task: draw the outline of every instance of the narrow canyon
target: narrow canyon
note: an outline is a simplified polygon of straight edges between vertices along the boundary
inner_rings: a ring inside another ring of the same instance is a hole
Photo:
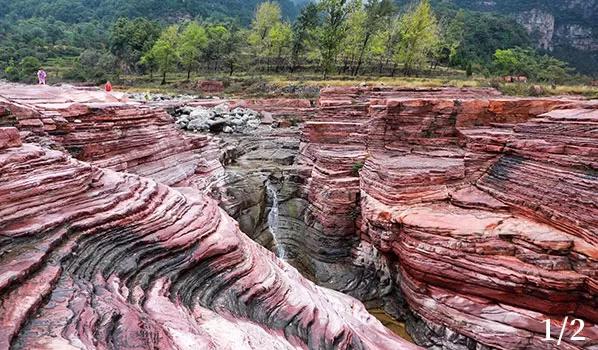
[[[378,86],[322,88],[318,100],[290,98],[266,99],[203,99],[139,101],[127,95],[84,88],[0,84],[0,349],[598,349],[598,101],[569,98],[518,98],[503,96],[494,89],[423,88],[419,89]],[[583,327],[562,327],[563,318],[583,320]]]

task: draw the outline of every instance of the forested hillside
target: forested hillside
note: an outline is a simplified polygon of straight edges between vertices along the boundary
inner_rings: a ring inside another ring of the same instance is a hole
[[[536,47],[543,49],[551,54],[568,61],[573,66],[584,72],[597,74],[598,70],[598,0],[506,0],[494,1],[472,0],[451,0],[445,1],[439,0],[438,3],[451,4],[465,9],[498,13],[513,17],[528,30]]]
[[[261,0],[139,0],[127,1],[105,0],[0,0],[0,78],[31,81],[40,66],[51,67],[53,77],[69,80],[96,82],[128,75],[161,76],[164,83],[168,73],[205,74],[265,73],[270,74],[309,72],[313,74],[353,76],[366,75],[390,76],[399,75],[437,76],[449,72],[470,76],[476,74],[487,77],[506,75],[524,75],[533,80],[561,83],[576,74],[553,55],[575,64],[584,73],[596,74],[595,53],[574,59],[576,52],[585,52],[583,44],[592,45],[592,41],[572,41],[574,48],[562,45],[556,32],[543,45],[538,45],[538,35],[547,40],[546,33],[535,33],[536,27],[543,28],[537,12],[526,15],[527,11],[557,11],[547,0],[525,1],[483,2],[471,0],[320,0],[314,3],[304,0],[284,0],[268,2]],[[561,10],[558,19],[579,15],[577,4],[590,4],[586,11],[594,11],[594,0],[574,1],[569,13]]]
[[[256,7],[263,0],[129,0],[125,1],[115,0],[0,0],[0,19],[9,20],[26,19],[34,17],[45,18],[51,18],[68,23],[76,23],[93,21],[97,20],[107,22],[112,22],[120,17],[145,17],[153,19],[172,22],[185,18],[189,19],[198,17],[206,19],[221,20],[230,18],[238,20],[244,24],[249,24],[251,18]],[[294,18],[298,12],[298,6],[291,0],[278,0],[285,17]]]

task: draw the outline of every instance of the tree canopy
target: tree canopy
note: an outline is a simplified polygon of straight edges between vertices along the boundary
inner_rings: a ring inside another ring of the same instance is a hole
[[[219,6],[229,5],[235,10],[236,0],[210,2],[212,9],[202,14],[208,3],[195,0],[181,2],[173,0],[134,2],[137,6],[112,0],[98,0],[81,9],[81,13],[41,18],[35,17],[42,9],[50,15],[70,4],[77,10],[80,0],[53,0],[34,5],[28,0],[22,2],[31,6],[0,0],[7,9],[0,17],[0,77],[15,80],[31,79],[30,66],[38,64],[61,69],[63,78],[95,81],[133,74],[149,74],[152,80],[154,72],[160,71],[164,84],[169,73],[184,72],[189,80],[196,71],[210,74],[244,72],[248,73],[308,71],[321,74],[326,78],[334,74],[358,76],[362,74],[393,75],[399,73],[413,75],[436,73],[439,66],[465,70],[469,76],[475,73],[487,75],[516,73],[524,65],[530,65],[525,73],[534,79],[562,81],[572,72],[564,63],[534,50],[527,32],[511,18],[487,13],[469,12],[436,0],[414,0],[410,2],[390,0],[330,0],[306,1],[296,17],[289,15],[289,1],[249,1],[241,10],[252,18],[219,17]],[[177,16],[167,17],[175,11]],[[108,3],[114,8],[105,8]]]

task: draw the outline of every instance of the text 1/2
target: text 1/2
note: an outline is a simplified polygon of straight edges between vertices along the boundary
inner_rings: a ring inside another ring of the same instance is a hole
[[[583,320],[579,319],[574,319],[568,324],[569,318],[570,317],[566,316],[563,321],[557,343],[557,345],[560,345],[562,341],[564,333],[568,325],[572,327],[578,326],[576,331],[570,339],[572,341],[585,341],[587,338],[578,335],[584,328],[585,324]],[[546,324],[546,337],[543,339],[546,341],[551,341],[556,340],[551,337],[551,325],[552,319],[548,319],[544,321]]]

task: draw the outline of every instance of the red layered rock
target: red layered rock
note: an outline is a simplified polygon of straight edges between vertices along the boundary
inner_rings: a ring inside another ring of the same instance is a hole
[[[29,144],[18,145],[14,142],[9,146],[0,148],[0,313],[0,348],[30,349],[97,348],[141,349],[222,348],[249,349],[330,348],[415,349],[390,333],[354,299],[317,287],[300,276],[298,272],[241,234],[236,223],[221,210],[214,201],[191,189],[176,190],[146,178],[116,172],[75,160],[64,153]],[[15,129],[1,129],[0,135],[15,135]]]
[[[102,91],[82,90],[66,87],[33,87],[10,85],[12,86],[0,86],[0,106],[11,111],[10,117],[14,118],[14,123],[28,140],[45,144],[49,143],[55,148],[65,149],[76,158],[98,166],[119,171],[124,171],[150,177],[164,184],[178,186],[193,186],[200,189],[204,189],[224,172],[219,161],[219,150],[207,135],[186,135],[174,128],[172,117],[159,107],[155,108],[126,100],[122,94],[109,94]]]
[[[205,93],[222,93],[224,90],[224,85],[222,81],[212,80],[202,80],[197,82],[196,87],[198,89],[202,92]]]
[[[17,147],[21,145],[21,139],[18,130],[15,128],[0,128],[0,149],[12,147]]]
[[[512,137],[506,145],[505,156],[501,157],[477,183],[480,188],[487,191],[497,198],[509,204],[522,214],[547,223],[598,245],[597,173],[598,165],[598,109],[574,109],[552,111],[528,122],[516,126]]]
[[[598,230],[598,178],[596,174],[598,117],[594,105],[567,99],[519,99],[494,96],[488,91],[463,93],[453,90],[423,92],[368,88],[336,89],[323,90],[320,103],[322,110],[314,121],[308,121],[304,128],[301,162],[311,171],[310,199],[320,221],[329,222],[329,217],[346,212],[352,203],[347,199],[342,206],[327,206],[342,190],[349,175],[346,164],[363,162],[357,194],[354,185],[346,186],[347,197],[361,197],[355,229],[351,235],[349,223],[338,227],[348,239],[357,235],[366,244],[372,244],[395,264],[398,271],[394,281],[414,318],[406,317],[413,336],[421,345],[458,348],[466,343],[506,349],[546,347],[544,319],[561,320],[566,316],[585,320],[584,341],[570,341],[574,328],[566,330],[562,347],[570,349],[592,348],[598,338],[598,303]],[[335,231],[322,231],[332,236]]]

